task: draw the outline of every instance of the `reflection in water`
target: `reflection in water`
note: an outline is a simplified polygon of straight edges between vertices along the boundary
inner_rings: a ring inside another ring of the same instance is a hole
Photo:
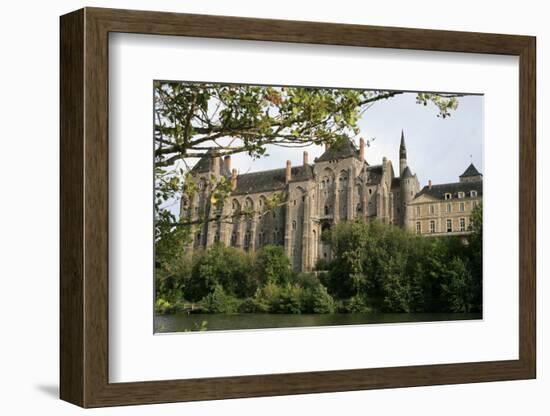
[[[154,320],[155,332],[159,333],[191,331],[198,331],[202,327],[208,331],[219,330],[302,327],[348,325],[388,323],[421,322],[465,320],[482,319],[481,313],[376,313],[362,314],[358,313],[348,314],[213,314],[195,314],[179,313],[171,315],[156,315]]]

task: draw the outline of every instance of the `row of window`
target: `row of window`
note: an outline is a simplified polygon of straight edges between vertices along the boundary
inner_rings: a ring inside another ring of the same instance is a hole
[[[452,219],[447,219],[445,223],[446,227],[446,232],[458,231],[462,232],[466,231],[466,218],[459,218],[459,226],[458,230],[453,230],[453,223]],[[435,220],[431,220],[429,223],[429,233],[434,233],[438,232],[437,228],[437,224]],[[423,234],[422,224],[419,220],[416,224],[416,234]]]
[[[431,215],[435,215],[435,205],[431,204],[433,205],[429,205],[428,209],[428,213]],[[446,211],[447,213],[451,213],[453,211],[452,207],[453,203],[447,203],[446,206]],[[459,212],[464,212],[465,210],[465,204],[464,202],[460,202],[459,207]],[[421,214],[421,206],[416,206],[416,216],[420,216]],[[477,201],[472,201],[472,208],[475,208],[477,205]]]
[[[268,243],[268,238],[267,233],[262,231],[258,233],[258,243],[260,246],[264,245]],[[247,231],[244,236],[243,247],[246,249],[251,246],[252,237],[252,233],[249,231]],[[280,243],[281,232],[279,230],[275,230],[272,234],[272,243],[276,244]],[[234,247],[238,245],[239,233],[233,232],[231,235],[230,245]],[[219,240],[219,235],[217,234],[215,235],[218,236],[218,242]]]
[[[466,194],[466,193],[461,191],[457,193],[457,197],[460,199],[465,198]],[[476,192],[478,191],[473,190],[469,191],[469,196],[472,197],[477,197],[478,193]],[[450,193],[445,193],[445,200],[449,200],[452,199],[452,194]]]

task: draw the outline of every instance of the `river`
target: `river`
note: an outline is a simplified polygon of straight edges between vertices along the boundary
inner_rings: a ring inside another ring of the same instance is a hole
[[[342,314],[338,313],[332,314],[188,314],[184,312],[170,315],[156,315],[154,321],[155,333],[164,333],[190,331],[197,331],[205,321],[207,331],[218,330],[227,330],[273,328],[304,327],[348,325],[391,323],[471,320],[482,319],[481,313],[370,313],[364,314],[358,313]]]

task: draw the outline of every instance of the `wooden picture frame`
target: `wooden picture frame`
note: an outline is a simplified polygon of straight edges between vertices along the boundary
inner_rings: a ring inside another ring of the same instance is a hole
[[[62,16],[60,22],[61,37],[60,42],[61,87],[60,96],[61,171],[60,320],[60,394],[62,399],[83,407],[92,407],[344,391],[536,378],[535,292],[536,274],[536,154],[535,37],[522,36],[412,29],[199,15],[92,8],[86,8]],[[111,32],[286,42],[508,55],[518,56],[520,69],[519,114],[520,205],[519,214],[519,360],[514,360],[297,373],[122,383],[109,383],[108,374],[108,100],[108,36]]]

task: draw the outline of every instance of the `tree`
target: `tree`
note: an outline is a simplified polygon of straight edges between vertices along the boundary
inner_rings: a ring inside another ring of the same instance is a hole
[[[284,251],[283,247],[281,246],[268,245],[261,248],[256,255],[256,272],[258,275],[258,280],[264,284],[271,283],[282,285],[289,283],[291,275],[290,262]]]
[[[190,300],[196,301],[206,296],[219,286],[228,294],[240,297],[252,296],[258,286],[258,282],[250,271],[252,267],[252,259],[250,255],[232,247],[225,247],[223,244],[219,243],[203,251],[198,251],[195,255],[199,258],[193,265],[193,269],[186,293]]]
[[[243,152],[255,159],[266,155],[266,145],[297,147],[326,143],[333,145],[359,134],[358,122],[364,112],[375,103],[402,94],[402,91],[361,90],[325,88],[273,87],[155,81],[154,86],[154,106],[155,128],[154,132],[155,184],[155,216],[156,220],[155,241],[159,242],[172,232],[173,227],[185,227],[188,235],[194,223],[176,218],[166,206],[179,198],[183,191],[192,194],[196,191],[189,177],[188,158],[219,157]],[[422,105],[434,104],[438,110],[438,116],[446,118],[458,105],[458,94],[417,93],[417,102]],[[213,182],[212,192],[217,203],[221,203],[230,192],[230,185],[224,177]],[[182,245],[188,236],[179,233],[179,240]],[[210,220],[203,217],[202,222]]]

